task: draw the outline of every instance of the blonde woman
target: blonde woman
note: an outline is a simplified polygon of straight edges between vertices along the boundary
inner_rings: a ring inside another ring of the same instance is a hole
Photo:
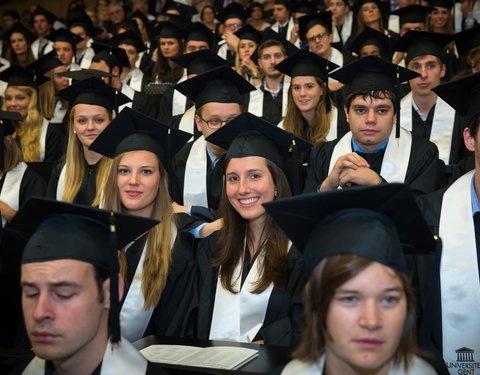
[[[65,160],[58,164],[52,173],[49,183],[47,196],[63,201],[89,205],[93,203],[97,191],[102,184],[102,178],[106,177],[109,161],[98,154],[87,149],[94,140],[109,124],[112,119],[114,108],[131,100],[97,78],[90,78],[79,82],[59,92],[58,96],[70,103],[70,112],[67,149]]]
[[[7,81],[7,87],[5,91],[3,109],[9,111],[17,112],[22,116],[23,120],[14,122],[15,128],[15,136],[18,140],[23,154],[23,159],[27,162],[54,162],[60,159],[64,152],[64,136],[60,127],[57,125],[50,123],[48,119],[44,118],[40,112],[38,105],[38,86],[48,81],[48,78],[36,74],[32,71],[18,66],[13,66],[0,73],[0,80]]]
[[[150,333],[163,336],[182,336],[184,332],[183,327],[192,293],[195,266],[191,236],[177,231],[176,218],[171,207],[172,200],[169,193],[169,182],[171,158],[190,138],[190,134],[170,128],[151,118],[129,108],[125,108],[91,146],[91,150],[113,159],[103,194],[97,195],[97,199],[104,208],[159,220],[161,222],[120,252],[121,272],[126,280],[126,291],[121,310],[122,335],[131,341],[137,340]]]

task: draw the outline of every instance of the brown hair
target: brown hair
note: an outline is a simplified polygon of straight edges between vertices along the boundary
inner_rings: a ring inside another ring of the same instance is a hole
[[[232,293],[236,293],[233,289],[233,284],[238,280],[232,280],[235,268],[243,259],[245,247],[245,240],[248,242],[250,236],[248,224],[248,220],[243,219],[240,215],[231,205],[226,195],[226,190],[224,187],[221,199],[219,211],[224,223],[215,245],[213,253],[212,266],[218,268],[221,282],[223,287]],[[264,252],[265,256],[261,273],[253,293],[262,293],[272,282],[276,288],[283,289],[282,283],[288,270],[288,239],[271,217],[267,215],[262,235],[265,240]],[[277,190],[277,198],[281,199],[291,196],[290,188],[285,175],[281,169],[272,162],[266,159],[266,164]],[[231,159],[226,159],[224,166],[225,172]]]
[[[357,23],[358,27],[357,28],[357,32],[356,36],[360,35],[365,29],[366,26],[363,20],[363,16],[362,9],[365,4],[369,2],[369,1],[368,1],[363,4],[362,5],[359,10],[357,16]],[[376,2],[372,0],[371,2],[375,4],[379,10],[380,14],[380,18],[379,21],[381,30],[379,31],[383,32],[384,30],[383,17],[381,8],[379,8],[377,3]]]
[[[331,105],[330,99],[326,85],[318,78],[314,77],[316,82],[318,83],[323,90],[323,94],[318,103],[315,110],[315,114],[312,125],[308,127],[308,135],[307,139],[314,145],[325,141],[330,127],[331,112],[327,112],[327,102],[330,109]],[[298,137],[302,138],[305,136],[304,132],[303,119],[302,114],[294,102],[292,92],[292,85],[291,83],[288,92],[287,112],[283,124],[284,129]]]
[[[170,59],[163,57],[160,47],[160,38],[158,42],[157,56],[157,60],[154,65],[152,71],[152,77],[155,81],[160,82],[164,82],[165,76],[170,69],[172,70],[171,75],[172,82],[176,82],[182,77],[184,69],[183,67],[175,63],[173,64],[173,68],[170,68],[169,61],[170,63]],[[182,54],[184,47],[182,40],[175,38],[171,38],[177,40],[179,46],[179,50],[178,55]]]
[[[358,255],[344,254],[325,258],[315,267],[305,287],[305,328],[301,342],[292,355],[301,361],[310,362],[317,361],[325,351],[326,338],[328,334],[327,319],[329,307],[337,289],[349,280],[358,275],[374,262]],[[407,302],[407,314],[404,324],[402,336],[398,347],[393,356],[393,360],[395,364],[403,363],[406,368],[411,364],[411,354],[416,353],[415,330],[415,295],[408,278],[404,273],[392,270],[399,277]]]
[[[51,79],[38,87],[38,96],[39,108],[41,113],[45,118],[50,119],[54,116],[55,107],[57,102],[57,99],[55,95],[54,80],[53,82],[54,74],[53,69],[44,74]],[[68,108],[68,102],[61,100],[62,104],[62,109]]]
[[[7,172],[16,167],[19,163],[23,161],[21,151],[17,143],[12,136],[3,136],[4,150],[3,149],[4,157],[4,168],[0,172]]]
[[[23,67],[25,67],[31,64],[36,60],[31,49],[31,44],[29,40],[25,34],[20,31],[15,31],[15,32],[11,34],[17,33],[22,34],[28,46],[27,49],[25,62],[21,62],[19,61],[17,56],[14,52],[10,41],[11,35],[10,36],[10,37],[7,41],[7,49],[5,54],[5,58],[13,65],[19,65]]]
[[[174,238],[172,236],[172,225],[174,225],[174,218],[171,206],[172,200],[169,194],[168,185],[168,175],[160,160],[157,158],[161,180],[155,201],[152,219],[160,220],[160,223],[150,230],[147,235],[145,256],[143,266],[142,281],[141,286],[145,301],[144,308],[155,307],[160,299],[161,295],[166,284],[171,262],[171,258]],[[124,152],[114,158],[105,186],[105,191],[100,195],[103,199],[105,209],[120,212],[126,211],[120,199],[117,183],[117,173],[120,161],[125,154]],[[125,279],[127,270],[125,250],[120,250],[119,257],[121,273]]]
[[[280,48],[282,52],[285,56],[287,55],[285,47],[281,42],[273,39],[270,39],[260,44],[257,49],[258,58],[260,59],[262,57],[263,51],[267,48],[277,46],[275,47],[280,47]]]

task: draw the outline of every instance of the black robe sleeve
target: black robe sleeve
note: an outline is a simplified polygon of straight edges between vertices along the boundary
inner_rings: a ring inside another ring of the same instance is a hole
[[[20,186],[19,203],[19,207],[22,207],[29,197],[33,196],[37,196],[41,197],[45,196],[47,187],[45,182],[43,178],[33,171],[31,169],[27,168],[23,176]]]
[[[311,153],[310,159],[307,171],[307,175],[305,184],[304,193],[317,192],[319,187],[328,175],[329,166],[334,147],[338,143],[339,139],[333,141],[321,143],[315,146]]]
[[[66,148],[66,139],[64,134],[61,128],[62,124],[50,123],[47,129],[46,140],[44,162],[56,162],[60,160],[64,156]]]
[[[46,192],[46,196],[47,198],[56,199],[58,181],[59,181],[62,169],[63,169],[64,163],[62,162],[56,165],[53,169],[51,173]]]

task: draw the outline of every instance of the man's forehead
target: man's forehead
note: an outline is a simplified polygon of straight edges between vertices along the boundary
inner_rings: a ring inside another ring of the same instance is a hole
[[[22,281],[29,281],[23,279],[33,279],[37,276],[47,277],[51,282],[55,282],[61,279],[64,280],[66,276],[68,280],[74,280],[83,277],[93,270],[93,266],[89,263],[83,261],[72,259],[58,259],[42,262],[35,262],[22,264],[21,269],[22,277]]]
[[[391,99],[389,98],[375,98],[372,96],[357,95],[352,101],[352,106],[357,106],[355,105],[363,106],[361,105],[370,106],[392,106],[393,104]]]
[[[327,32],[327,29],[323,26],[319,24],[317,24],[309,28],[309,29],[306,34],[307,37],[313,33],[315,33],[319,32],[323,33]]]
[[[269,55],[276,54],[280,53],[283,54],[282,48],[279,46],[271,46],[263,49],[262,53],[262,57],[267,54]]]

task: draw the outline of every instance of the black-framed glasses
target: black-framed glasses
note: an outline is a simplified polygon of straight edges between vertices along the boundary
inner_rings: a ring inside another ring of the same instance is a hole
[[[320,34],[307,38],[308,43],[309,42],[314,42],[318,39],[321,39],[329,35],[329,33],[318,33]]]
[[[205,122],[209,128],[214,129],[220,128],[221,127],[230,121],[232,120],[230,119],[226,120],[214,119],[206,120],[199,116],[200,120]]]

